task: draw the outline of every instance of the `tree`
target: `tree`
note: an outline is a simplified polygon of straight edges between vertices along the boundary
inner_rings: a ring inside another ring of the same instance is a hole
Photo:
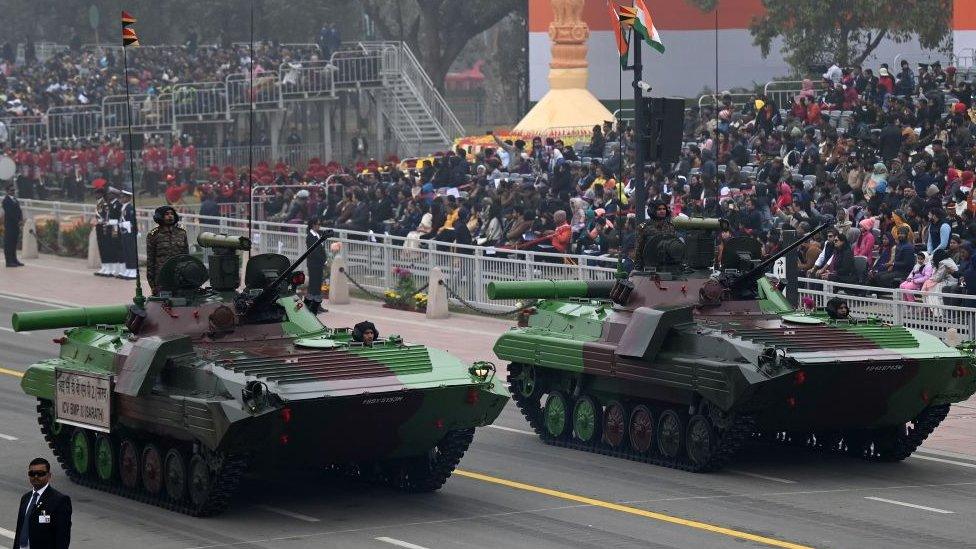
[[[527,0],[493,0],[489,2],[473,2],[465,0],[400,0],[393,2],[386,0],[361,0],[365,12],[374,22],[381,36],[386,39],[406,42],[415,53],[437,88],[443,90],[445,77],[453,62],[470,40],[491,27],[522,5]]]
[[[763,57],[768,57],[774,38],[783,37],[782,53],[789,64],[800,73],[808,72],[815,66],[824,66],[835,62],[841,66],[861,65],[885,38],[901,43],[917,37],[921,46],[930,49],[938,48],[950,35],[950,21],[953,3],[949,0],[823,0],[816,2],[798,2],[794,0],[763,0],[765,13],[753,19],[750,30],[755,44],[761,48]],[[715,3],[709,0],[689,0],[698,5]]]

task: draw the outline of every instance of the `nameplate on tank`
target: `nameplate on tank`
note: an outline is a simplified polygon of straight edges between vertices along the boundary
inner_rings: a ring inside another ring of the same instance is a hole
[[[110,433],[111,423],[111,404],[112,382],[111,376],[66,370],[55,368],[55,397],[54,401],[56,421],[63,424],[73,425]]]

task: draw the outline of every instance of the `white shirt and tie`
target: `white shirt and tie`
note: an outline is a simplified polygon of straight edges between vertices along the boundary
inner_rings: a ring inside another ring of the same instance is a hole
[[[46,484],[39,489],[34,491],[25,510],[25,513],[20,548],[23,549],[29,549],[29,533],[31,516],[36,509],[37,504],[44,492],[47,488],[49,484]]]

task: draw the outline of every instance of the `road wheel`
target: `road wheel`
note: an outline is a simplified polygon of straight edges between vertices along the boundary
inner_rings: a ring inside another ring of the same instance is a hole
[[[213,488],[213,480],[211,476],[210,471],[205,459],[199,455],[194,455],[191,459],[189,464],[188,493],[191,502],[195,508],[202,508],[210,499]]]
[[[544,410],[544,417],[546,430],[549,436],[553,438],[560,438],[568,433],[571,422],[569,412],[568,400],[564,393],[556,391],[549,394]]]
[[[78,474],[85,477],[90,472],[93,460],[93,454],[91,438],[88,432],[82,428],[75,428],[72,433],[70,441],[70,461],[72,469]]]
[[[522,365],[518,380],[518,384],[517,388],[520,395],[527,399],[539,396],[538,372],[534,365]]]
[[[140,454],[138,445],[134,440],[127,438],[121,442],[119,453],[119,470],[122,483],[126,488],[134,489],[138,487],[140,472]]]
[[[187,490],[187,466],[186,461],[182,452],[176,448],[172,448],[167,453],[164,462],[164,474],[166,495],[172,500],[177,502],[181,501],[185,497]]]
[[[647,406],[643,405],[636,405],[631,413],[629,422],[628,437],[630,446],[636,453],[646,453],[651,449],[655,431],[655,424],[653,414]]]
[[[696,414],[690,418],[687,425],[686,446],[687,455],[691,461],[697,465],[702,465],[708,462],[712,458],[715,448],[716,439],[714,427],[705,415]]]
[[[594,398],[588,395],[583,395],[578,398],[574,406],[573,415],[573,428],[576,438],[582,442],[587,443],[600,440],[602,424],[601,409],[599,405]]]
[[[658,421],[657,438],[659,452],[664,456],[671,459],[675,459],[679,454],[682,448],[682,437],[684,430],[681,419],[677,411],[670,409],[666,409],[661,414]]]
[[[141,469],[143,486],[147,492],[154,495],[159,494],[163,486],[162,461],[162,455],[157,445],[151,443],[146,445],[142,452]]]
[[[622,446],[627,434],[627,417],[625,408],[620,402],[612,401],[606,405],[603,417],[603,440],[612,448],[617,449]]]
[[[116,472],[116,464],[115,455],[116,449],[111,438],[108,434],[100,433],[95,436],[95,471],[100,481],[108,482],[112,481]]]

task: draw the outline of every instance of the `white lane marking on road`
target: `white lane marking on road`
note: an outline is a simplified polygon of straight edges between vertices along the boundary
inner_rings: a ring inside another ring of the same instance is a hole
[[[13,531],[2,528],[0,528],[0,536],[2,536],[6,537],[10,539],[14,539],[15,535],[15,532]]]
[[[383,542],[400,547],[408,549],[427,549],[426,547],[404,541],[393,538],[387,537],[376,537],[375,540]]]
[[[292,518],[293,518],[307,522],[320,522],[320,519],[306,515],[266,505],[258,505],[257,507],[265,510],[271,512]]]
[[[746,476],[765,480],[787,484],[795,484],[798,482],[793,480],[783,478],[764,475],[745,471],[730,469],[725,469],[729,472],[734,474]]]
[[[18,333],[22,335],[30,335],[33,333],[28,331],[17,332],[11,328],[7,327],[0,326],[0,330],[5,331],[11,333]]]
[[[500,430],[532,436],[536,436],[536,433],[524,430],[518,429],[497,425],[492,424],[488,426],[488,427]]]
[[[959,466],[972,468],[976,468],[976,463],[970,463],[934,457],[923,455],[913,454],[909,458],[925,460],[956,465]]]
[[[18,439],[17,437],[0,433],[0,439],[2,439],[10,441],[17,441]]]
[[[876,497],[865,497],[864,499],[887,503],[911,508],[929,511],[942,514],[954,514],[954,512],[942,509],[935,508],[894,500]]]
[[[59,308],[80,307],[83,305],[66,302],[57,303],[55,302],[42,300],[18,294],[6,293],[0,293],[0,298],[37,305],[39,304]]]

